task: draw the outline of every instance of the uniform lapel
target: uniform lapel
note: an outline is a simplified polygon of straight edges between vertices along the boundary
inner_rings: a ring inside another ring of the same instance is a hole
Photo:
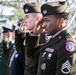
[[[51,46],[56,43],[62,39],[64,38],[62,37],[65,37],[67,33],[65,32],[67,31],[63,31],[55,37],[50,39],[49,42],[48,42],[41,47],[40,51],[43,50],[49,46]]]

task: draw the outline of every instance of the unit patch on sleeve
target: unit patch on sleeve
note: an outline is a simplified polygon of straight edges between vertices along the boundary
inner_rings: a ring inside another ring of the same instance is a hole
[[[69,52],[75,51],[74,50],[74,46],[76,45],[72,42],[69,41],[65,43],[65,49]]]

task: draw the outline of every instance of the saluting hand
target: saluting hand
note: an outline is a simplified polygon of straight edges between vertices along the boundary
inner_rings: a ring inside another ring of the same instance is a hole
[[[26,25],[24,21],[25,20],[23,20],[20,26],[19,31],[22,32],[26,32]]]
[[[37,22],[36,23],[36,24],[33,30],[33,33],[37,35],[42,33],[43,31],[44,33],[44,26],[43,28],[44,19],[42,18]]]

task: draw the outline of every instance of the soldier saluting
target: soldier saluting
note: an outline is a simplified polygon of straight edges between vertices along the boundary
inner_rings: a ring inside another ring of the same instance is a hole
[[[25,55],[25,68],[24,72],[25,70],[24,75],[26,75],[36,75],[37,73],[37,63],[38,63],[36,59],[34,60],[33,60],[27,56],[25,48],[26,44],[25,40],[26,42],[26,37],[25,39],[26,35],[27,30],[28,31],[32,31],[36,22],[42,18],[42,16],[40,8],[42,4],[43,3],[37,2],[33,2],[29,3],[26,3],[23,7],[23,11],[24,9],[25,16],[21,24],[20,23],[20,27],[18,31],[16,31],[16,32],[15,36],[16,34],[15,41],[16,50],[21,53],[22,51],[24,56]],[[23,71],[20,66],[20,65],[24,67],[24,64],[15,64],[18,65],[17,67],[15,66],[17,68],[18,67],[18,69],[16,70],[14,69],[16,73],[13,74],[17,75],[22,75],[24,74],[21,74],[21,71]],[[24,62],[24,59],[22,59],[22,61],[19,60],[21,63]],[[45,40],[44,38],[42,42],[41,40],[40,43],[44,42]],[[17,59],[19,56],[16,58]]]
[[[69,10],[68,4],[69,6],[68,2],[64,1],[59,1],[55,2],[51,2],[44,4],[41,6],[41,10],[43,17],[43,19],[42,19],[36,24],[34,29],[32,33],[27,33],[26,38],[26,49],[25,47],[27,55],[34,60],[36,57],[38,60],[38,70],[37,74],[40,75],[75,75],[76,73],[75,67],[76,65],[75,49],[75,45],[74,40],[71,36],[69,31],[69,27],[68,29],[66,23],[67,21],[69,12],[68,8]],[[52,36],[47,43],[43,44],[42,46],[38,44],[38,37],[37,35],[41,33],[43,29],[45,29],[45,33],[49,36],[51,36],[52,34]],[[41,26],[40,22],[44,21],[42,25]]]

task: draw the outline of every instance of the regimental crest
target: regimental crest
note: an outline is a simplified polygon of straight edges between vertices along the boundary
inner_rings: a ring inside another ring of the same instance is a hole
[[[28,9],[25,9],[25,12],[28,12]]]
[[[47,10],[43,10],[43,14],[47,14]]]
[[[45,33],[45,40],[48,41],[49,41],[52,36],[47,36]]]

